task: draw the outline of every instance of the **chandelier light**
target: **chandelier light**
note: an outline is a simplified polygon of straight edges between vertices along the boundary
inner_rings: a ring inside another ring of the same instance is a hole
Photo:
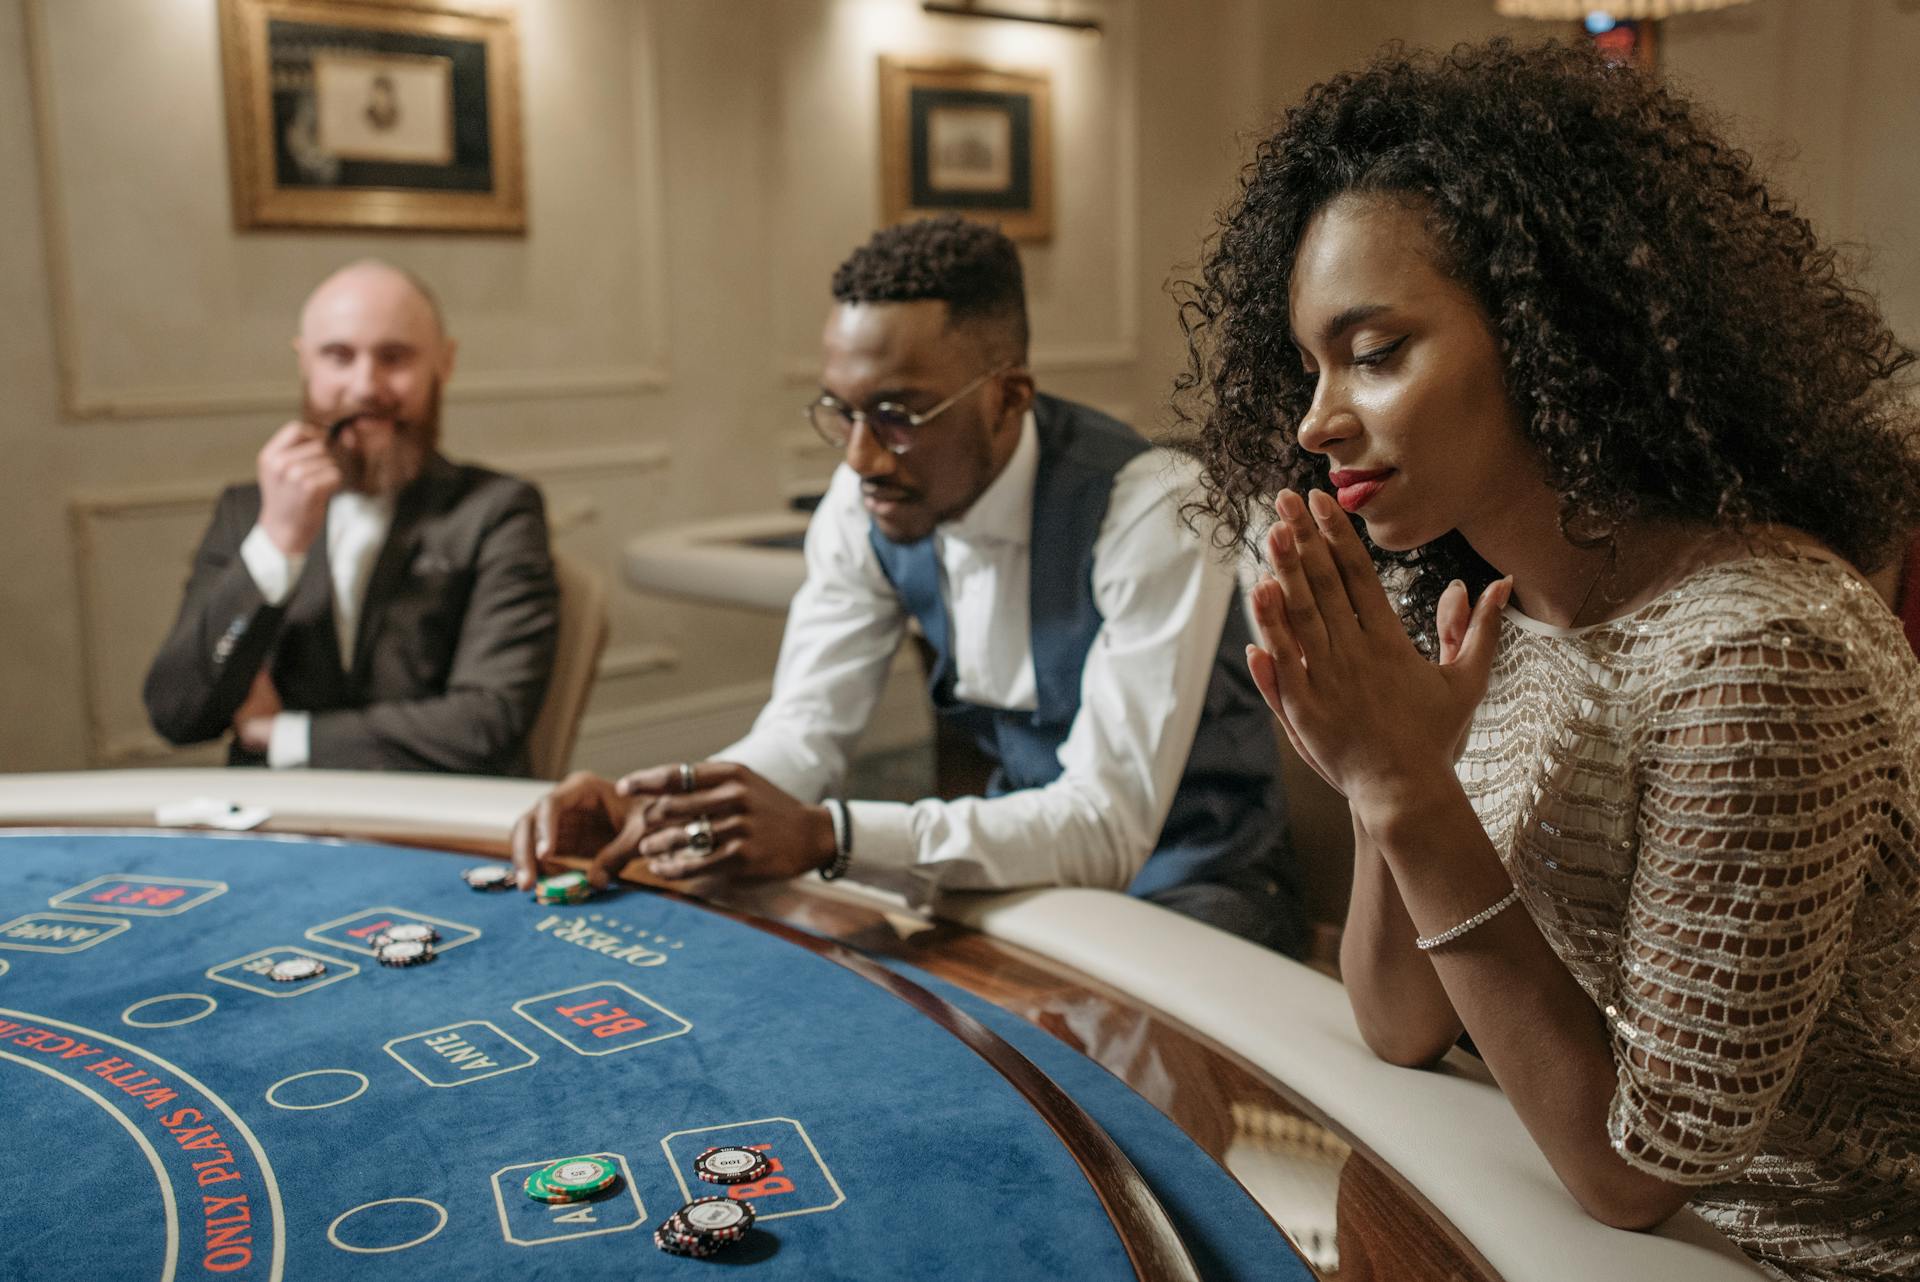
[[[1495,0],[1495,10],[1500,16],[1552,20],[1580,20],[1597,11],[1619,20],[1665,19],[1680,14],[1718,9],[1748,2],[1748,0]]]

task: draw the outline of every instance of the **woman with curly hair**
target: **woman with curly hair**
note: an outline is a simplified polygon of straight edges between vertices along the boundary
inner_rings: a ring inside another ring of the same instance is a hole
[[[1439,56],[1398,52],[1313,88],[1259,147],[1197,279],[1178,289],[1192,359],[1176,402],[1200,437],[1211,517],[1231,539],[1263,543],[1270,571],[1253,594],[1262,636],[1248,663],[1296,749],[1351,804],[1357,849],[1341,965],[1361,1034],[1388,1061],[1423,1066],[1467,1034],[1572,1196],[1608,1225],[1648,1228],[1688,1203],[1776,1275],[1799,1279],[1920,1277],[1920,670],[1895,618],[1861,579],[1920,518],[1914,415],[1896,383],[1914,359],[1809,228],[1687,102],[1656,81],[1573,49],[1495,42]]]

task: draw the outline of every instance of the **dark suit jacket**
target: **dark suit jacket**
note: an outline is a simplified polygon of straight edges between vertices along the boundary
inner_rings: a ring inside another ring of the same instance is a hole
[[[261,510],[259,489],[251,484],[226,489],[195,559],[181,611],[144,683],[145,706],[158,733],[178,745],[224,736],[264,663],[287,709],[311,711],[310,767],[527,774],[525,743],[547,689],[557,633],[557,596],[541,494],[525,481],[434,457],[397,502],[392,527],[372,570],[357,629],[353,670],[343,671],[332,610],[332,589],[324,536],[315,541],[297,583],[282,606],[266,605],[238,550]],[[233,764],[263,764],[236,744],[229,757]]]

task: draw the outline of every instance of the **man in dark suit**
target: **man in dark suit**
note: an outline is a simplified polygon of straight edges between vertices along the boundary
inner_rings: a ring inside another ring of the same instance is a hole
[[[527,774],[526,741],[549,682],[557,628],[557,595],[541,496],[525,481],[448,460],[438,452],[440,399],[457,351],[426,285],[402,269],[367,260],[335,272],[308,297],[294,344],[303,383],[303,415],[278,429],[257,457],[257,482],[226,489],[195,558],[180,614],[148,673],[143,694],[154,727],[175,745],[202,742],[232,732],[231,764]]]

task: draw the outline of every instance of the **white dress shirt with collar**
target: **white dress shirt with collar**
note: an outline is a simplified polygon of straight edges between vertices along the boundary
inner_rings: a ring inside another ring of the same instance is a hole
[[[997,889],[1052,884],[1125,888],[1153,850],[1189,756],[1236,575],[1182,520],[1179,507],[1196,491],[1193,461],[1150,449],[1120,470],[1094,546],[1093,597],[1104,620],[1083,670],[1080,709],[1058,753],[1064,770],[1055,782],[995,798],[851,803],[854,876],[899,888],[920,903],[937,890]],[[770,701],[746,737],[713,756],[746,765],[803,801],[814,802],[840,786],[851,749],[880,698],[892,655],[906,634],[909,617],[873,553],[857,475],[841,465],[810,524],[805,545],[807,577],[791,606]],[[1030,539],[1039,443],[1031,412],[1010,462],[967,512],[934,531],[951,628],[957,699],[992,708],[1033,709],[1037,698],[1030,635]]]
[[[373,497],[352,491],[334,494],[328,506],[326,537],[332,593],[332,609],[343,670],[352,671],[357,629],[372,571],[392,524],[396,500],[391,496]],[[258,590],[269,605],[279,606],[287,601],[305,566],[307,555],[287,556],[257,523],[242,543],[240,553]],[[267,757],[270,768],[304,768],[310,760],[311,713],[295,710],[276,714],[270,734]]]

